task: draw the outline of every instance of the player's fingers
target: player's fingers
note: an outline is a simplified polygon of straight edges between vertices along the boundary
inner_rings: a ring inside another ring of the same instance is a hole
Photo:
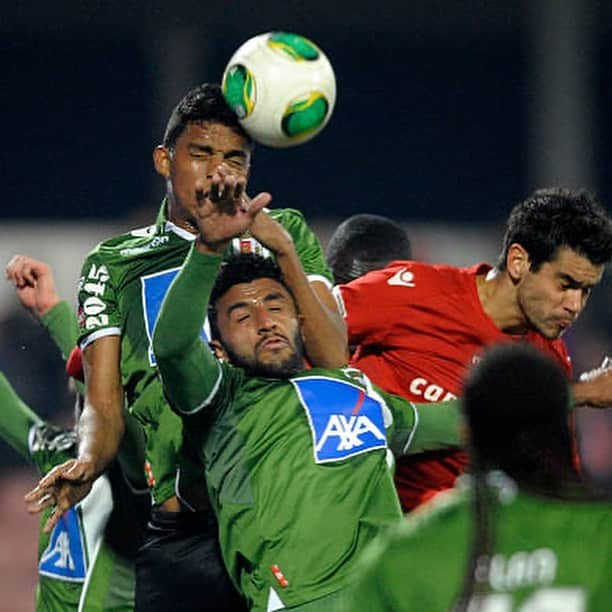
[[[269,204],[272,199],[272,194],[265,192],[260,193],[252,199],[251,199],[248,210],[249,215],[253,216],[253,217]]]
[[[22,276],[24,282],[31,287],[35,287],[37,283],[37,278],[34,269],[29,264],[25,264],[22,270],[21,276]]]
[[[243,177],[236,181],[234,189],[234,199],[241,201],[241,209],[244,210],[242,202],[244,193],[246,186],[246,179]]]
[[[62,477],[69,478],[70,473],[74,478],[74,471],[77,467],[78,464],[76,459],[72,459],[54,468],[41,479],[38,486],[41,488],[48,488],[54,485],[58,479]]]
[[[218,202],[220,198],[220,191],[221,189],[220,185],[221,181],[221,177],[216,173],[212,178],[210,188],[210,199],[214,202]]]
[[[54,511],[46,522],[44,526],[43,531],[45,534],[49,534],[57,524],[61,518],[63,514],[70,506],[64,507],[63,503],[62,505],[57,505]]]
[[[47,490],[47,491],[35,496],[25,497],[27,511],[32,514],[38,513],[55,504],[55,496]]]

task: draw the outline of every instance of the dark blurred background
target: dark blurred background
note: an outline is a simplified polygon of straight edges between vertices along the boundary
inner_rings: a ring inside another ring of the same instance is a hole
[[[14,252],[24,252],[53,263],[62,294],[73,300],[81,260],[97,240],[152,221],[164,187],[152,169],[151,148],[160,141],[170,109],[189,88],[201,81],[219,81],[227,59],[246,38],[275,28],[304,34],[324,48],[336,71],[338,95],[334,116],[322,134],[303,146],[280,150],[256,148],[250,191],[270,190],[276,205],[302,208],[324,243],[339,220],[358,212],[378,212],[405,222],[413,237],[417,258],[460,265],[495,257],[508,209],[535,188],[554,184],[595,190],[610,211],[612,176],[608,167],[612,137],[612,96],[610,87],[612,3],[591,0],[483,1],[479,2],[326,0],[271,2],[130,2],[18,0],[3,4],[0,25],[3,84],[0,90],[4,144],[1,148],[3,204],[0,208],[0,260],[4,265]],[[43,332],[19,307],[7,284],[0,289],[0,368],[34,409],[53,421],[70,424],[72,403],[59,356]],[[609,274],[568,338],[578,372],[597,365],[605,352],[612,353],[612,291]],[[612,418],[587,410],[580,416],[580,431],[587,468],[604,484],[612,482]],[[24,462],[0,442],[0,476],[7,479]]]

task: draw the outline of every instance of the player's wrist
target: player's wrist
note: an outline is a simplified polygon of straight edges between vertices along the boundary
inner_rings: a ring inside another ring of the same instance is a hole
[[[195,247],[197,251],[204,254],[219,255],[223,254],[229,242],[228,240],[217,241],[213,241],[202,238],[202,235],[197,235],[195,242]]]
[[[58,294],[53,294],[53,295],[40,301],[36,303],[32,310],[34,315],[39,319],[40,319],[49,313],[54,307],[58,305],[61,300]]]

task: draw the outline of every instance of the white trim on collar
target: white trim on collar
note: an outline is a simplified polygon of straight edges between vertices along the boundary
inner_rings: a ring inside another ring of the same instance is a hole
[[[196,234],[194,234],[185,229],[178,226],[171,221],[167,220],[165,226],[166,231],[171,231],[181,238],[188,241],[194,241],[196,238]]]

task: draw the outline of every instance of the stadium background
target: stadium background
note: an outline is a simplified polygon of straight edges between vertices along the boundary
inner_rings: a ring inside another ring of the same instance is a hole
[[[315,40],[327,53],[337,73],[338,98],[334,116],[324,132],[309,144],[290,150],[256,149],[250,191],[271,190],[275,205],[301,208],[324,243],[339,221],[356,212],[377,212],[403,221],[410,231],[417,259],[463,265],[494,259],[510,207],[537,186],[587,187],[600,193],[609,211],[611,198],[612,94],[610,87],[612,4],[592,0],[482,1],[469,3],[435,1],[370,3],[363,0],[260,2],[255,3],[145,2],[62,1],[53,3],[38,1],[10,3],[3,7],[0,22],[4,85],[1,89],[3,205],[0,209],[0,262],[4,265],[13,253],[23,252],[53,264],[62,296],[73,300],[81,260],[98,240],[153,220],[164,187],[152,169],[150,149],[160,140],[171,106],[196,82],[218,80],[232,51],[249,36],[272,29],[295,30]],[[24,398],[38,413],[58,423],[70,423],[72,404],[59,356],[41,329],[19,308],[10,286],[0,283],[0,367]],[[30,468],[0,441],[0,574],[1,610],[30,610],[35,573],[36,520],[24,514],[20,497],[35,480]],[[609,271],[583,316],[567,336],[578,373],[599,363],[605,352],[612,353],[612,288]],[[580,416],[580,437],[587,469],[601,482],[612,487],[612,415],[583,411]]]

